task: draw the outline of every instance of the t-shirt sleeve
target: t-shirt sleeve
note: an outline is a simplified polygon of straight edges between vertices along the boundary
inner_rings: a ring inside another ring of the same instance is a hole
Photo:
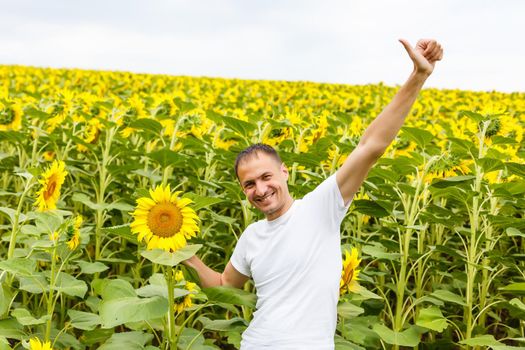
[[[250,267],[246,258],[246,230],[241,236],[238,241],[235,247],[232,255],[230,261],[233,266],[237,271],[246,276],[251,277]]]
[[[314,201],[319,211],[324,213],[339,227],[353,199],[351,199],[345,204],[338,185],[337,184],[335,173],[329,177],[321,183],[321,184],[305,197],[306,200],[309,196]]]

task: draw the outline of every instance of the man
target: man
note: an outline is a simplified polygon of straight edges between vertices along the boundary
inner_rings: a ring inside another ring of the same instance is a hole
[[[226,285],[241,288],[250,277],[254,280],[258,298],[253,319],[242,337],[241,350],[262,349],[305,349],[326,350],[334,348],[334,336],[337,318],[336,309],[338,300],[342,261],[340,247],[340,225],[354,195],[358,190],[370,169],[396,136],[425,81],[433,71],[436,61],[441,60],[443,53],[441,46],[434,40],[425,39],[419,41],[413,49],[406,40],[400,40],[414,64],[413,72],[389,104],[366,129],[358,145],[351,153],[339,170],[301,200],[293,200],[287,188],[288,171],[276,152],[269,146],[259,144],[251,146],[238,155],[235,166],[235,171],[242,189],[250,203],[264,214],[266,218],[248,226],[237,243],[233,254],[223,273],[214,272],[195,256],[184,263],[197,271],[203,287]]]

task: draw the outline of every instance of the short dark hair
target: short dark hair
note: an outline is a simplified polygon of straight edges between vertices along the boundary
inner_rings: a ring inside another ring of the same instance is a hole
[[[282,161],[279,155],[276,150],[272,147],[266,144],[261,143],[257,143],[250,146],[246,148],[239,153],[236,158],[234,167],[235,173],[238,179],[238,167],[241,162],[248,158],[255,156],[260,152],[268,155],[275,159],[279,164],[283,162]]]

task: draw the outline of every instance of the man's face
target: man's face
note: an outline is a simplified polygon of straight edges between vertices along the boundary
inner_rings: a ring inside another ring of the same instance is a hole
[[[275,219],[282,215],[288,209],[292,199],[289,194],[287,185],[288,173],[287,168],[272,157],[262,152],[259,152],[254,155],[249,157],[241,162],[238,167],[238,177],[244,193],[251,204],[265,214],[266,217],[269,221]]]

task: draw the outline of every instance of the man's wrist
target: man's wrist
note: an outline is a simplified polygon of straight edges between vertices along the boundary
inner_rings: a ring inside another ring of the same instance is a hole
[[[411,72],[411,77],[415,79],[420,80],[424,82],[432,73],[432,72],[423,71],[415,69],[414,69],[412,73]]]

